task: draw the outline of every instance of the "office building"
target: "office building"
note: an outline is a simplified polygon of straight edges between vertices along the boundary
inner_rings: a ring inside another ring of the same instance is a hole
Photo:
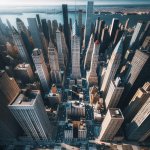
[[[92,33],[90,39],[86,53],[84,64],[84,69],[86,70],[90,70],[91,60],[94,46],[94,38]]]
[[[42,45],[40,37],[40,34],[39,30],[36,20],[36,18],[27,18],[28,23],[29,27],[29,30],[31,34],[34,46],[36,48],[42,49],[43,48]]]
[[[73,139],[73,124],[70,122],[69,122],[65,124],[64,129],[64,137],[66,141],[69,141]]]
[[[104,20],[100,20],[98,28],[98,34],[97,38],[99,41],[100,42],[101,42],[102,32],[105,26],[105,21]]]
[[[124,87],[122,83],[120,78],[118,77],[117,76],[116,80],[112,80],[109,87],[108,92],[106,96],[105,103],[105,105],[107,109],[110,108],[116,108],[122,94],[124,89]]]
[[[149,127],[150,121],[150,96],[146,101],[145,103],[138,112],[129,124],[127,124],[126,129],[126,135],[129,140],[134,141],[138,141],[143,142],[148,136],[149,138],[150,132],[150,125]]]
[[[139,37],[143,29],[143,22],[138,22],[135,29],[134,28],[134,32],[131,39],[129,46],[130,49],[135,51],[138,47],[139,45]]]
[[[63,19],[64,25],[63,23],[64,27],[64,32],[66,43],[68,47],[69,50],[70,50],[70,37],[69,32],[70,34],[69,30],[68,17],[68,9],[67,4],[63,4],[62,7],[63,15]],[[69,51],[69,55],[71,56],[71,52]]]
[[[95,24],[94,37],[94,41],[98,40],[98,32],[100,20],[100,18],[99,16],[97,20],[96,18]]]
[[[144,87],[139,88],[135,94],[126,108],[124,112],[125,121],[128,122],[130,122],[135,116],[138,112],[148,99],[150,96],[150,82],[146,82],[143,86]]]
[[[110,30],[110,35],[111,41],[113,41],[115,37],[117,29],[119,28],[119,19],[117,18],[113,18]]]
[[[37,73],[42,87],[45,93],[48,93],[49,91],[49,85],[50,79],[47,67],[45,63],[44,58],[42,52],[42,50],[41,49],[37,49],[37,48],[33,50],[33,52],[32,56],[34,64],[36,68]]]
[[[42,25],[42,29],[45,37],[47,41],[48,43],[49,41],[49,33],[48,26],[46,20],[47,19],[42,19],[41,21]]]
[[[142,49],[145,50],[149,51],[150,53],[150,36],[147,36],[144,41],[142,45]]]
[[[21,19],[20,18],[16,18],[16,22],[17,28],[19,33],[24,32],[29,39],[30,37],[30,35],[28,30]]]
[[[107,92],[108,92],[108,90],[111,80],[113,80],[119,67],[121,59],[123,48],[123,39],[122,37],[116,46],[112,54],[107,67],[104,78],[102,84],[101,89],[104,93],[104,97],[105,97]]]
[[[101,127],[100,135],[99,136],[99,140],[102,141],[113,141],[113,139],[121,126],[124,120],[124,118],[120,109],[116,108],[109,108],[103,121]]]
[[[14,70],[16,79],[22,81],[22,83],[26,84],[27,83],[33,83],[34,81],[34,75],[31,67],[30,64],[24,64],[26,63],[22,64],[18,64],[15,68]]]
[[[26,90],[28,91],[24,91],[24,93],[19,94],[19,96],[8,105],[9,108],[12,113],[18,122],[25,132],[28,137],[33,139],[34,140],[38,141],[45,140],[49,140],[50,138],[50,134],[51,130],[50,127],[50,123],[48,117],[46,113],[44,104],[41,96],[40,91],[36,90],[30,91]]]
[[[87,130],[86,123],[84,121],[80,121],[80,123],[78,125],[78,139],[83,140],[85,140],[87,137]]]
[[[16,29],[14,28],[12,28],[12,33],[13,39],[15,44],[18,49],[19,57],[20,55],[20,60],[21,62],[30,63],[30,60],[29,55],[25,46],[20,35]]]
[[[75,22],[72,34],[71,41],[71,45],[72,61],[72,79],[79,79],[81,78],[80,63],[80,39],[77,32],[77,23],[75,20]]]
[[[91,32],[91,27],[92,23],[93,19],[92,21],[93,17],[93,6],[94,2],[92,1],[87,1],[86,10],[86,15],[85,24],[84,39],[84,44],[83,44],[85,48],[87,48],[89,40],[90,40]]]
[[[16,98],[20,92],[20,88],[19,87],[14,79],[15,78],[10,78],[5,71],[1,70],[3,71],[0,71],[0,90],[6,98],[8,102],[10,102]]]
[[[61,37],[62,39],[61,33],[57,28],[56,35],[56,41],[58,53],[58,60],[60,68],[62,71],[65,71],[65,65],[64,58],[64,54],[62,48],[62,41]]]
[[[82,11],[81,8],[78,12],[78,26],[79,30],[80,42],[80,51],[82,47],[83,36],[82,29]]]
[[[98,40],[94,43],[94,46],[92,56],[90,69],[87,73],[87,81],[89,85],[89,86],[98,85],[98,81],[97,70],[98,63],[99,51],[100,44]]]
[[[61,86],[62,79],[59,65],[58,60],[58,54],[52,42],[50,40],[48,51],[49,63],[51,70],[50,72],[52,83],[58,85],[56,86]]]

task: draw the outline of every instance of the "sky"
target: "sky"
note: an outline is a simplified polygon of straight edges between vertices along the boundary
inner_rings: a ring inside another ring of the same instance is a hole
[[[63,3],[72,4],[74,5],[76,1],[77,6],[78,5],[81,5],[86,3],[86,0],[6,0],[0,0],[0,6],[18,6],[33,5],[59,5]],[[124,4],[150,4],[150,0],[94,0],[95,5],[96,4],[107,5]]]

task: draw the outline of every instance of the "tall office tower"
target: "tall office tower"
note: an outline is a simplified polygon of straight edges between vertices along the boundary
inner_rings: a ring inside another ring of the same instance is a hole
[[[70,39],[69,30],[68,17],[68,11],[67,4],[63,4],[62,7],[63,15],[63,19],[64,25],[63,23],[64,29],[63,27],[66,42],[69,50],[70,50]],[[71,56],[71,51],[69,51],[69,55]]]
[[[43,89],[45,93],[48,93],[49,91],[49,84],[50,80],[48,70],[46,65],[44,59],[42,52],[42,50],[35,48],[33,51],[32,57],[33,59],[34,65],[35,63],[36,70],[38,75]]]
[[[42,27],[44,35],[47,41],[48,43],[49,41],[49,35],[48,26],[46,20],[47,19],[43,19],[41,20],[42,24]]]
[[[108,92],[106,96],[105,103],[107,109],[110,108],[116,108],[122,94],[124,89],[123,83],[122,83],[120,78],[118,77],[117,76],[116,80],[112,80],[109,87]]]
[[[23,93],[20,94],[16,99],[11,102],[8,106],[10,110],[18,122],[25,132],[28,137],[33,139],[37,141],[48,140],[50,139],[50,131],[51,131],[50,127],[50,123],[48,117],[46,113],[44,104],[39,90],[28,91],[28,90]]]
[[[28,36],[26,37],[30,38],[30,35],[28,30],[21,19],[17,18],[16,17],[16,22],[17,28],[19,33],[23,32]]]
[[[97,39],[98,37],[98,32],[100,20],[100,18],[99,16],[97,20],[96,18],[95,26],[94,35],[94,41],[99,40]]]
[[[139,111],[135,116],[131,122],[127,125],[126,130],[126,134],[128,139],[130,140],[143,142],[148,136],[149,138],[150,132],[150,108],[149,110],[150,106],[150,96],[145,103]]]
[[[91,32],[91,28],[93,16],[93,6],[94,2],[92,1],[87,1],[86,10],[86,16],[85,25],[84,40],[84,44],[83,44],[85,48],[87,48],[89,40],[90,40]]]
[[[123,37],[122,37],[116,46],[113,52],[109,61],[105,75],[103,81],[101,89],[104,93],[104,97],[105,97],[109,87],[111,80],[113,80],[119,67],[121,59],[123,48]]]
[[[70,31],[72,31],[72,18],[69,18],[69,23]],[[75,13],[75,15],[76,15],[76,14]]]
[[[64,54],[62,48],[62,38],[61,40],[62,36],[61,38],[61,33],[57,28],[56,35],[56,39],[58,54],[58,60],[60,68],[62,71],[65,71],[65,65],[64,58]]]
[[[92,33],[90,39],[86,53],[84,64],[84,69],[86,70],[90,70],[91,60],[94,46],[94,38]]]
[[[80,43],[80,51],[82,47],[83,36],[82,31],[82,10],[79,10],[78,13],[78,25],[79,29]]]
[[[33,83],[34,81],[34,75],[31,67],[30,64],[18,64],[15,68],[14,70],[16,79],[20,80],[20,82],[21,80],[23,84],[29,83]]]
[[[139,88],[131,100],[129,104],[126,108],[124,112],[125,120],[126,122],[130,122],[135,116],[138,112],[148,99],[150,96],[150,82],[146,82],[143,86],[142,88]]]
[[[124,120],[124,118],[120,109],[116,108],[109,108],[103,121],[102,124],[100,133],[99,138],[102,141],[112,141],[118,131],[122,124]]]
[[[44,56],[45,61],[48,65],[48,42],[45,37],[43,32],[40,32],[41,40],[43,47],[42,51]]]
[[[150,53],[150,36],[147,36],[144,41],[142,45],[142,49],[145,50],[149,51]]]
[[[49,62],[50,66],[51,72],[50,71],[52,83],[54,83],[58,86],[61,86],[62,79],[61,78],[61,74],[58,61],[58,54],[52,42],[50,40],[48,51]]]
[[[17,84],[15,80],[13,79],[15,78],[10,78],[5,71],[0,71],[0,90],[6,98],[8,103],[15,99],[18,95],[20,93],[20,89]]]
[[[20,35],[15,28],[13,28],[12,33],[13,38],[14,42],[18,49],[18,52],[20,56],[22,62],[29,63],[30,63],[30,60],[29,55],[26,49],[24,44]]]
[[[52,23],[52,30],[54,41],[56,41],[56,32],[58,28],[58,25],[57,20],[53,20]]]
[[[7,106],[7,105],[17,97],[20,92],[20,90],[17,84],[14,79],[9,77],[5,71],[1,70],[0,73],[0,112],[1,110],[0,117],[0,141],[6,141],[12,138],[16,138],[20,133],[21,135],[21,130],[19,124],[18,124],[13,116],[9,110]]]
[[[143,29],[143,22],[138,22],[135,29],[130,42],[129,47],[130,49],[135,51],[136,49],[137,48],[138,48],[139,41],[139,37]]]
[[[101,41],[100,39],[101,43],[100,48],[100,53],[105,53],[105,50],[108,48],[110,40],[110,36],[108,30],[108,28],[106,27],[102,30]]]
[[[68,50],[67,45],[65,39],[64,33],[61,31],[61,37],[62,45],[62,49],[63,53],[66,66],[67,66],[68,56]]]
[[[115,37],[117,29],[119,28],[119,19],[117,18],[113,18],[110,30],[110,35],[111,41],[113,41]]]
[[[120,29],[117,29],[115,37],[113,43],[114,46],[116,46],[122,36],[124,31]]]
[[[105,26],[105,21],[104,20],[100,20],[98,28],[98,35],[97,40],[98,38],[99,42],[101,42],[102,32]]]
[[[144,30],[141,34],[139,38],[140,45],[142,45],[147,36],[150,36],[150,21],[148,21],[146,26]]]
[[[98,63],[99,51],[100,44],[98,40],[94,43],[93,53],[92,54],[91,64],[89,72],[87,72],[87,81],[89,85],[89,86],[98,85],[98,81],[97,70]]]
[[[125,26],[125,30],[129,29],[128,28],[129,23],[130,19],[128,18],[126,21]]]
[[[47,24],[48,23],[49,36],[49,39],[53,40],[53,36],[52,27],[51,20],[48,20]]]
[[[71,41],[71,49],[72,57],[71,55],[72,59],[72,78],[75,79],[79,79],[81,78],[80,65],[80,39],[77,34],[77,22],[75,22],[72,34]]]
[[[127,73],[125,77],[125,81],[127,84],[123,93],[121,100],[119,104],[119,107],[123,108],[127,106],[129,102],[134,95],[138,88],[142,87],[144,83],[150,80],[150,74],[149,70],[150,64],[150,56],[149,52],[138,50],[136,50],[136,52],[132,60]]]
[[[29,27],[29,31],[30,31],[33,41],[34,46],[35,48],[39,48],[42,49],[42,45],[40,37],[40,33],[38,28],[37,23],[35,18],[27,18],[28,23]]]
[[[39,31],[42,31],[42,27],[41,20],[39,14],[36,14],[37,24],[38,22]]]

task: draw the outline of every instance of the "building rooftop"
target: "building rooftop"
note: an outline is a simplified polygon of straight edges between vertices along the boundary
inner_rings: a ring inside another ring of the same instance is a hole
[[[25,63],[21,64],[18,64],[15,68],[15,70],[26,70],[27,67],[28,69],[29,65],[30,64],[26,64]]]
[[[29,91],[31,90],[27,90],[19,94],[19,96],[13,101],[8,105],[19,106],[29,106],[34,105],[34,103],[36,99],[37,95],[41,92],[39,90],[35,90]]]
[[[110,108],[108,109],[112,118],[123,118],[123,116],[121,110],[118,108]]]

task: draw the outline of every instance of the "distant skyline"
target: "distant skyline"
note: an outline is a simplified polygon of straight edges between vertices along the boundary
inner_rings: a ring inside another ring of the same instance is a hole
[[[78,5],[82,5],[86,4],[86,0],[76,0],[76,3],[75,1],[75,0],[41,0],[43,1],[39,0],[1,0],[0,5],[1,6],[21,6],[38,5],[61,5],[62,3],[66,3],[72,5],[76,4],[75,3]],[[150,4],[150,0],[141,0],[143,1],[139,0],[93,0],[95,4],[104,5],[113,5],[130,4]]]

